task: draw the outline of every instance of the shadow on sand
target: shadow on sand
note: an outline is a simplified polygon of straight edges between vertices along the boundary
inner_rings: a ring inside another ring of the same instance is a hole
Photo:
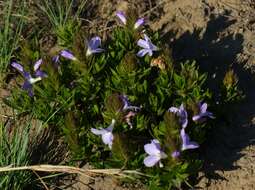
[[[208,141],[205,146],[206,148],[203,153],[205,162],[202,170],[209,183],[212,180],[226,180],[224,176],[220,176],[216,171],[227,171],[234,170],[238,168],[234,163],[242,157],[244,156],[241,152],[244,148],[251,145],[255,145],[255,128],[252,123],[252,119],[255,115],[255,90],[254,86],[255,82],[254,77],[247,71],[243,68],[241,63],[238,63],[236,59],[238,54],[242,52],[243,46],[243,38],[241,34],[234,35],[228,34],[222,35],[222,31],[224,31],[235,22],[234,20],[230,21],[225,16],[220,16],[216,18],[212,17],[201,36],[201,30],[196,30],[192,33],[187,32],[171,43],[173,50],[173,56],[175,61],[179,62],[187,60],[196,60],[199,65],[201,70],[208,73],[209,85],[212,91],[217,94],[219,84],[223,79],[226,72],[229,68],[233,68],[239,78],[239,85],[246,97],[245,100],[237,105],[232,105],[229,109],[226,118],[222,118],[224,121],[221,126],[215,126],[209,135]],[[165,34],[165,41],[169,40],[173,33],[169,31],[169,34]]]

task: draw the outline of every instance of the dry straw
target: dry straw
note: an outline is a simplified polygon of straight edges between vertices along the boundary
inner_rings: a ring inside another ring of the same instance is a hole
[[[135,170],[131,170],[111,169],[83,169],[75,167],[69,166],[48,165],[31,165],[33,166],[28,166],[14,167],[10,166],[4,167],[0,167],[0,173],[3,172],[19,171],[24,170],[38,171],[45,172],[56,172],[72,174],[77,174],[82,175],[89,178],[94,179],[93,176],[98,175],[112,175],[110,176],[133,178],[131,175],[135,175],[144,176],[150,177],[150,176]]]

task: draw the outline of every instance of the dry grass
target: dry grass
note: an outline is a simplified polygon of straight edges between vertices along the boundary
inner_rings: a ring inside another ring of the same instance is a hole
[[[147,175],[136,170],[131,170],[111,169],[85,169],[69,166],[49,165],[31,165],[31,166],[11,167],[13,166],[1,167],[0,169],[0,173],[5,172],[19,171],[26,170],[37,171],[42,172],[59,173],[74,174],[78,174],[87,177],[91,179],[95,179],[94,176],[103,175],[107,175],[124,178],[129,178],[133,179],[132,175],[136,175],[143,176],[152,177]]]

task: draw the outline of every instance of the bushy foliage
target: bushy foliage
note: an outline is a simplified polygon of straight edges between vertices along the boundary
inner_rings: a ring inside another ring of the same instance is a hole
[[[212,95],[205,86],[206,74],[201,73],[195,62],[176,63],[172,60],[171,52],[167,46],[160,41],[159,33],[152,33],[150,29],[142,26],[143,20],[137,20],[133,14],[129,13],[127,19],[123,13],[117,13],[123,25],[116,28],[103,42],[102,48],[99,46],[101,41],[97,36],[85,36],[82,30],[73,35],[75,39],[66,39],[67,47],[57,47],[61,50],[53,57],[36,50],[28,45],[23,47],[12,64],[12,72],[17,72],[16,78],[17,84],[20,88],[13,89],[12,95],[4,101],[21,113],[32,114],[50,127],[57,127],[68,143],[75,159],[83,159],[99,168],[108,168],[139,169],[148,175],[147,185],[151,189],[164,189],[174,187],[180,187],[183,182],[188,180],[189,176],[197,171],[201,165],[197,155],[198,147],[205,141],[206,133],[211,126],[210,118],[215,118],[211,112],[206,111],[207,106],[204,102],[213,103],[211,99]],[[43,62],[38,63],[41,57]],[[26,73],[32,73],[29,77]],[[69,46],[69,50],[64,49]]]

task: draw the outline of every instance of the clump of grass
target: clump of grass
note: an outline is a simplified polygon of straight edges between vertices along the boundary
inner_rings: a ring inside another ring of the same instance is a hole
[[[0,123],[0,167],[15,166],[21,166],[28,165],[30,156],[29,149],[29,126],[25,126],[21,128],[16,128],[12,127],[8,129],[7,127]],[[6,190],[13,189],[17,190],[22,189],[32,182],[32,176],[30,172],[24,171],[18,171],[13,172],[5,173],[0,174],[0,189]]]
[[[49,20],[52,26],[53,32],[57,35],[58,39],[58,44],[65,46],[65,45],[70,44],[70,42],[73,38],[73,36],[76,32],[79,26],[79,22],[78,19],[81,12],[84,7],[85,7],[87,0],[82,0],[79,4],[78,8],[75,12],[74,14],[73,10],[73,6],[75,2],[74,0],[43,0],[39,5],[40,8],[47,17]]]
[[[25,22],[24,23],[25,7],[26,4],[24,0],[20,1],[17,7],[14,7],[15,3],[14,0],[7,0],[9,1],[4,1],[0,6],[1,10],[3,10],[0,14],[1,18],[0,21],[0,71],[1,73],[5,72],[15,49],[17,48]]]

